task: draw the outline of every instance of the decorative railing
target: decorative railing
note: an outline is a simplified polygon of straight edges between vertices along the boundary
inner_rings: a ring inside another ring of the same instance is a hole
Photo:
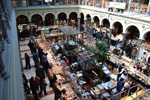
[[[68,6],[66,5],[82,5],[95,7],[102,8],[109,8],[109,1],[103,1],[105,2],[94,0],[87,0],[89,1],[85,0],[12,0],[12,5],[15,7],[22,7],[37,6],[48,6],[52,5],[53,6],[64,5]],[[131,3],[130,12],[139,13],[145,14],[147,11],[148,5],[144,4],[135,3]],[[115,12],[121,12],[116,8],[111,11]],[[127,11],[128,9],[128,5],[127,3],[124,11]]]

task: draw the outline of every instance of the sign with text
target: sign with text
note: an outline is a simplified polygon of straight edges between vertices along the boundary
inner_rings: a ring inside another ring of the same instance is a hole
[[[126,5],[126,3],[116,2],[109,2],[109,8],[116,8],[121,9],[125,9]]]

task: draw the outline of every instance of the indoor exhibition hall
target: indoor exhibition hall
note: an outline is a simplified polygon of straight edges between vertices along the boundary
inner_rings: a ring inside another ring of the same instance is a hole
[[[150,100],[150,0],[0,0],[0,100]]]

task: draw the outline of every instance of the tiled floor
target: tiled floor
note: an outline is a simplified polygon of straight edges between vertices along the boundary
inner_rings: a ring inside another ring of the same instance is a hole
[[[34,62],[32,57],[33,57],[30,51],[30,50],[27,45],[29,41],[29,39],[24,40],[26,41],[20,41],[20,52],[21,60],[21,64],[24,70],[24,74],[25,74],[28,80],[33,76],[35,77],[36,76],[35,74],[35,70],[36,70],[34,66]],[[58,78],[62,84],[62,87],[65,87],[67,91],[68,100],[79,100],[79,99],[74,92],[70,86],[70,83],[66,82],[67,83],[62,83],[66,81],[64,77],[58,74],[55,76],[57,76],[57,80]],[[49,87],[49,81],[47,77],[46,76],[45,80],[47,84],[46,90],[47,90],[48,95],[44,96],[39,99],[43,100],[54,100],[54,94],[52,88]],[[25,63],[24,54],[27,53],[30,57],[30,62],[31,66],[32,66],[30,70],[29,69],[25,69]],[[57,65],[59,65],[58,61],[54,61],[54,59],[53,60],[51,59],[51,61],[49,62],[53,63],[53,64],[55,67],[53,69],[54,72],[57,73],[55,72],[59,73],[61,69],[62,65],[61,67],[59,66]],[[49,58],[54,58],[52,55],[49,54],[48,56]],[[77,97],[76,99],[72,99],[75,97]]]
[[[31,66],[32,66],[30,70],[28,69],[25,70],[25,69],[24,70],[24,74],[25,74],[28,80],[33,76],[35,77],[35,73],[34,62],[32,56],[32,55],[29,48],[27,44],[28,44],[29,40],[29,39],[24,40],[26,41],[20,41],[19,45],[20,43],[20,51],[21,61],[22,67],[25,68],[25,64],[24,54],[27,53],[30,57],[30,62]],[[49,95],[44,96],[39,99],[43,100],[54,100],[54,94],[52,88],[49,87],[49,82],[47,76],[46,79],[45,78],[47,85],[46,89],[48,94]]]

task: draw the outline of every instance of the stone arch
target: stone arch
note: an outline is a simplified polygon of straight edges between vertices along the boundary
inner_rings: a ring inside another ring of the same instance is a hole
[[[67,14],[63,12],[62,12],[58,14],[57,18],[59,22],[59,24],[66,24],[67,20],[66,22],[67,18]]]
[[[77,25],[77,21],[78,15],[76,12],[71,12],[69,15],[69,22],[71,22],[73,24]]]
[[[94,16],[93,18],[94,22],[94,26],[92,27],[99,27],[100,23],[99,25],[100,21],[100,20],[98,16]]]
[[[149,39],[150,35],[148,35],[150,32],[150,27],[146,28],[142,33],[141,32],[140,39],[146,40],[145,37],[148,38],[145,36],[147,36],[147,34]]]
[[[122,34],[123,30],[123,24],[119,21],[115,21],[111,24],[113,25],[111,26],[113,30],[113,35],[115,36],[119,34]]]
[[[107,28],[110,28],[111,26],[111,24],[108,18],[103,18],[101,21],[101,25],[102,25]]]
[[[39,26],[42,26],[42,16],[38,14],[35,14],[31,16],[31,22]]]
[[[85,14],[85,17],[88,21],[87,17],[90,16],[91,20],[92,18],[91,14],[87,13],[89,14]]]
[[[100,22],[100,16],[97,16],[100,14],[97,13],[95,13],[91,16],[93,21],[94,21],[94,19],[96,16],[99,20]]]
[[[69,18],[69,15],[65,12],[62,11],[58,13],[56,17],[58,20],[58,16],[60,13],[64,13],[66,16],[66,18]]]
[[[85,20],[84,15],[84,13],[82,11],[80,14],[80,19],[81,17],[80,21],[83,25],[84,22],[84,18]]]
[[[103,25],[103,22],[105,19],[108,20],[109,24],[110,22],[110,20],[106,17],[102,17],[100,21],[100,24]]]
[[[31,13],[30,18],[30,22],[32,18],[34,15],[40,15],[42,19],[42,20],[46,17],[40,13],[34,12],[36,13],[30,12]]]
[[[91,23],[92,18],[90,14],[86,14],[87,23],[87,27],[88,27],[92,24]]]
[[[57,16],[55,13],[51,12],[48,12],[42,16],[44,16],[44,20],[47,14],[53,14],[56,20]]]
[[[136,39],[140,38],[140,31],[137,25],[131,24],[129,26],[128,24],[125,28],[125,33],[127,33],[126,39]]]
[[[17,25],[20,24],[29,24],[29,20],[27,16],[25,15],[19,15],[19,17],[18,15],[16,19]]]
[[[55,17],[56,16],[52,13],[48,13],[46,14],[44,20],[45,18],[45,26],[54,25]]]
[[[148,31],[148,32],[144,34],[142,39],[148,41],[150,41],[150,37],[149,39],[150,35],[150,31]]]
[[[75,13],[77,14],[77,18],[80,18],[80,13],[76,11],[72,11],[68,13],[68,17],[70,17],[70,14]]]

